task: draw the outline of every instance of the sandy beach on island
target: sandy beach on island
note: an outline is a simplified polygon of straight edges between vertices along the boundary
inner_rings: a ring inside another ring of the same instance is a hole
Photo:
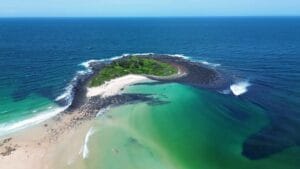
[[[115,95],[119,93],[125,87],[134,84],[139,83],[152,81],[150,79],[145,76],[140,75],[128,74],[130,75],[123,76],[109,81],[104,83],[103,85],[96,87],[87,88],[87,97],[99,96],[103,97],[107,97]]]

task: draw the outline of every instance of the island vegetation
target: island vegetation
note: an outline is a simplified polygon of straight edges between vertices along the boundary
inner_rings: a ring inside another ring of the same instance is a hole
[[[169,76],[177,73],[177,68],[171,64],[160,61],[153,58],[148,57],[134,56],[129,56],[124,58],[116,60],[111,63],[107,65],[101,70],[100,70],[98,74],[94,76],[90,82],[90,87],[93,87],[101,85],[106,81],[119,77],[130,74],[148,75],[157,76]]]

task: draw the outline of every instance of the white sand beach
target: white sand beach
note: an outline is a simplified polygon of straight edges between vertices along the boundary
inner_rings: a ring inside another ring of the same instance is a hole
[[[128,74],[130,75],[123,76],[109,81],[102,85],[98,87],[95,87],[87,88],[87,97],[99,96],[103,97],[107,97],[119,94],[124,87],[135,84],[144,82],[148,82],[152,80],[144,76],[140,75]]]

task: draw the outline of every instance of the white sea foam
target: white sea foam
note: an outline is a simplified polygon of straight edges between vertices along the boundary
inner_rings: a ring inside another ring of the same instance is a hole
[[[100,60],[91,59],[91,60],[86,61],[79,64],[80,65],[88,69],[89,69],[90,65],[90,63],[102,61]]]
[[[124,54],[121,56],[143,56],[154,55],[154,53],[135,53],[131,54]]]
[[[90,65],[91,63],[100,62],[111,61],[116,60],[129,55],[130,54],[123,54],[123,55],[111,57],[112,58],[100,59],[93,59],[86,61],[83,62],[78,65],[85,67],[87,70],[90,70]]]
[[[54,107],[41,112],[38,114],[30,118],[12,123],[5,123],[0,125],[0,136],[2,136],[28,127],[38,124],[48,119],[53,117],[66,109],[67,109],[67,105],[66,107]]]
[[[211,66],[212,67],[216,67],[221,66],[221,64],[215,63],[211,63],[206,61],[200,60],[199,62],[205,65]]]
[[[77,74],[80,75],[84,75],[90,72],[90,69],[86,70],[83,70],[77,71]]]
[[[130,54],[126,53],[128,54],[124,54],[118,57],[120,58],[128,56],[145,56],[154,55],[157,53],[134,53]],[[179,57],[185,59],[190,59],[190,57],[183,54],[161,54],[164,55],[175,57]]]
[[[55,98],[55,101],[58,101],[63,99],[70,100],[71,98],[72,87],[73,86],[69,85],[65,88],[65,92],[62,93],[62,94]]]
[[[102,116],[103,114],[107,112],[110,108],[111,107],[107,107],[103,109],[102,109],[97,113],[96,117]]]
[[[205,65],[211,66],[212,67],[216,67],[221,66],[221,64],[208,62],[204,60],[198,60],[190,59],[192,58],[183,54],[165,54],[167,55],[175,57],[179,57],[187,60],[191,60],[197,62],[199,62]]]
[[[183,54],[166,54],[166,55],[175,57],[179,57],[184,59],[188,59],[186,60],[190,59],[190,57]]]
[[[115,56],[108,59],[105,60],[111,61],[115,60],[120,59],[126,56],[126,54],[124,54],[120,56]]]
[[[140,53],[142,54],[137,53],[135,54],[123,54],[118,56],[114,56],[109,58],[99,59],[93,59],[86,61],[83,62],[79,64],[79,65],[84,67],[88,69],[90,69],[90,64],[92,63],[99,62],[103,62],[116,60],[130,55],[149,55],[150,53],[149,54],[145,53]]]
[[[88,131],[85,138],[82,152],[83,159],[86,159],[87,158],[89,153],[88,144],[89,140],[91,136],[95,131],[92,127],[88,130]]]
[[[55,101],[58,101],[65,100],[68,106],[70,106],[73,100],[73,94],[74,96],[73,90],[75,86],[76,84],[77,86],[77,81],[79,77],[79,76],[83,76],[92,72],[92,70],[88,68],[89,66],[84,63],[82,64],[86,66],[86,70],[82,70],[78,71],[77,72],[75,76],[71,81],[65,88],[63,93],[55,98]]]
[[[248,90],[247,88],[252,85],[248,82],[250,81],[240,81],[242,82],[238,82],[236,83],[231,85],[230,88],[230,89],[235,96],[238,96],[243,94],[247,92]]]
[[[73,92],[74,84],[71,82],[65,89],[65,90],[62,94],[57,97],[56,97],[55,101],[59,101],[64,99],[65,101],[66,99],[67,106],[71,105],[71,104],[73,100]],[[71,81],[75,81],[77,79],[75,78]]]

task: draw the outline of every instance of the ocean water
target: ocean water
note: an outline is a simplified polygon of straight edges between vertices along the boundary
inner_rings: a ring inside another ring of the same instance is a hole
[[[121,55],[125,53],[147,53],[180,54],[192,60],[200,62],[225,73],[233,80],[226,88],[215,91],[208,91],[172,84],[192,95],[181,98],[187,110],[174,111],[155,117],[150,117],[151,112],[164,112],[165,106],[172,107],[173,103],[156,106],[150,106],[143,103],[115,109],[110,112],[117,120],[121,120],[129,129],[133,129],[138,140],[145,137],[145,142],[140,144],[149,146],[150,153],[147,149],[126,148],[128,153],[133,153],[132,158],[136,158],[135,153],[142,156],[147,163],[168,168],[175,168],[173,165],[194,168],[203,163],[203,167],[220,168],[226,166],[232,169],[230,161],[238,160],[243,168],[274,168],[276,163],[278,168],[295,168],[299,154],[298,147],[300,143],[300,110],[300,18],[295,17],[249,18],[82,18],[54,18],[0,19],[0,98],[0,136],[36,123],[55,115],[68,106],[72,98],[70,89],[78,74],[88,71],[81,63],[93,59],[103,59]],[[146,124],[143,131],[142,124],[132,124],[132,118],[129,122],[127,116],[139,118],[139,114],[134,111],[119,116],[119,111],[135,109],[142,111],[141,116],[145,116],[145,121],[140,121]],[[114,144],[121,144],[127,136],[132,136],[132,133],[120,132],[120,128],[113,128],[103,125],[116,134],[120,141]],[[100,134],[96,131],[91,137],[91,144],[100,146],[112,144],[95,138]],[[186,150],[172,151],[182,144],[187,144],[195,146],[195,151],[190,147]],[[173,94],[166,91],[167,100],[171,102],[179,102]],[[185,139],[183,132],[188,129],[179,127],[182,126],[198,129],[185,134],[192,139]],[[167,118],[173,119],[178,124],[161,122]],[[58,104],[56,100],[66,98],[65,105]],[[175,137],[181,140],[177,143],[167,144]],[[189,114],[191,119],[182,119],[185,111]],[[211,152],[205,159],[200,152]],[[171,128],[178,132],[168,135]],[[201,109],[206,110],[204,115],[200,117]],[[246,124],[232,122],[246,120]],[[152,145],[154,138],[160,145]],[[124,165],[130,161],[123,157]],[[108,138],[113,137],[110,133],[106,133]],[[195,103],[199,98],[199,108]],[[154,158],[145,158],[151,156],[153,150]],[[205,141],[199,136],[203,133]],[[208,96],[208,101],[201,95]],[[225,156],[232,156],[227,161]],[[109,120],[102,119],[104,124]],[[188,102],[194,102],[190,107]],[[89,155],[100,153],[96,151]],[[149,144],[146,140],[153,140]],[[103,165],[110,165],[109,161]],[[247,118],[243,117],[246,112]],[[160,160],[161,164],[155,163]],[[138,169],[140,164],[136,164]]]

